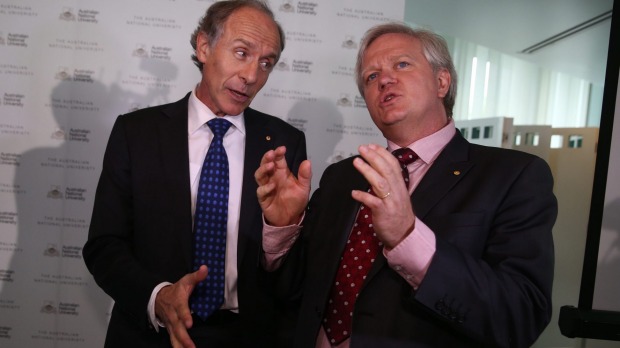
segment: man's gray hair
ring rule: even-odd
[[[452,118],[457,89],[457,74],[449,52],[447,44],[444,38],[437,34],[431,31],[423,29],[415,29],[403,23],[396,22],[392,22],[375,26],[367,31],[363,38],[358,52],[355,70],[356,78],[356,83],[363,98],[364,95],[364,83],[361,70],[363,62],[363,58],[369,46],[378,38],[383,35],[390,34],[404,34],[420,41],[424,55],[435,73],[445,69],[451,75],[451,82],[447,93],[443,100],[445,110],[448,117]]]
[[[202,71],[203,63],[199,61],[195,53],[197,46],[197,37],[202,31],[207,37],[209,47],[214,47],[218,40],[222,34],[226,20],[236,11],[242,8],[252,8],[260,11],[264,13],[273,20],[277,27],[280,41],[280,53],[284,50],[285,42],[285,34],[280,24],[276,21],[273,13],[266,2],[261,0],[230,0],[226,1],[219,1],[210,6],[207,10],[205,15],[201,18],[197,27],[191,36],[190,42],[194,50],[192,57],[195,65]]]

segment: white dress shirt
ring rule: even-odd
[[[238,308],[237,279],[238,281],[237,258],[238,230],[240,217],[241,195],[243,180],[245,140],[246,133],[243,112],[239,115],[223,117],[233,124],[224,136],[223,144],[227,154],[229,165],[229,196],[226,247],[225,292],[225,300],[222,308],[237,312]],[[206,123],[217,116],[204,104],[198,99],[194,90],[190,95],[188,107],[189,178],[191,186],[191,209],[193,218],[201,168],[213,137],[213,133]],[[165,282],[158,285],[153,291],[147,309],[150,321],[154,328],[163,327],[162,323],[157,320],[154,309],[155,299],[160,289],[172,283]]]

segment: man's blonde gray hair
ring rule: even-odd
[[[404,34],[420,41],[424,55],[435,73],[445,69],[450,74],[451,78],[449,89],[443,100],[445,110],[448,117],[452,118],[457,89],[457,74],[445,39],[439,35],[431,31],[424,29],[415,29],[403,23],[396,22],[392,22],[375,26],[367,31],[362,39],[359,51],[358,52],[355,70],[356,81],[360,94],[364,97],[364,83],[362,75],[362,69],[363,59],[367,49],[373,42],[381,36],[388,34]]]

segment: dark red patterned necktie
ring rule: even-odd
[[[339,344],[351,335],[353,311],[356,299],[366,277],[378,253],[382,249],[382,244],[377,238],[373,228],[371,210],[362,204],[344,250],[326,308],[323,324],[328,338],[332,344]],[[409,179],[407,165],[414,162],[418,157],[410,148],[402,148],[392,152],[400,162],[404,180],[408,187]],[[371,188],[369,193],[374,194]]]

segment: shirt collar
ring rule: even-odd
[[[450,119],[449,123],[437,132],[418,140],[408,145],[407,147],[414,151],[426,164],[431,164],[438,157],[441,152],[453,137],[456,131],[454,120]],[[388,150],[392,152],[400,147],[389,140],[388,141]]]
[[[203,102],[199,100],[194,89],[191,93],[188,104],[188,134],[192,134],[205,125],[210,120],[217,117]],[[224,119],[230,121],[235,128],[245,135],[245,129],[244,114],[243,112],[238,115],[229,116],[231,115],[224,116]]]

